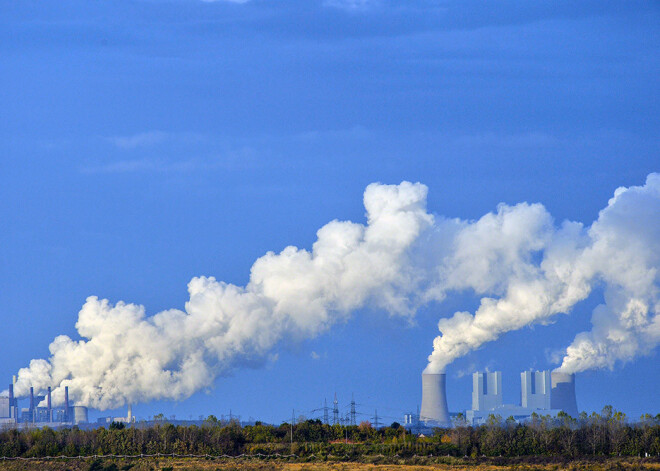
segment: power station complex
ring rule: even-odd
[[[29,403],[29,407],[19,409],[18,402],[18,398],[14,396],[14,384],[9,384],[8,396],[0,396],[0,425],[5,425],[32,424],[38,427],[49,425],[50,426],[82,424],[88,422],[88,408],[83,406],[71,405],[68,396],[68,387],[65,387],[65,399],[63,407],[56,408],[52,407],[51,396],[51,387],[47,388],[46,394],[42,395],[35,395],[33,386],[30,388]],[[45,406],[39,405],[45,402]]]
[[[503,404],[501,372],[473,373],[472,409],[465,411],[465,418],[468,424],[477,425],[485,423],[491,415],[498,415],[503,418],[511,417],[520,422],[527,420],[534,414],[555,416],[562,411],[573,417],[577,417],[578,411],[575,390],[575,375],[546,371],[530,371],[521,372],[521,400],[519,405]],[[420,421],[430,426],[452,426],[446,398],[446,374],[426,374],[422,375],[422,405],[420,413]]]
[[[573,417],[578,417],[578,411],[575,390],[575,375],[548,371],[534,371],[530,370],[521,372],[520,405],[504,404],[502,390],[502,375],[501,371],[491,372],[477,372],[473,374],[472,408],[465,411],[466,422],[470,425],[479,425],[487,422],[491,414],[505,419],[511,417],[520,422],[524,422],[534,414],[556,416],[562,411]],[[52,407],[50,386],[44,395],[35,395],[34,388],[30,388],[29,407],[18,408],[18,398],[14,396],[14,385],[10,383],[7,396],[0,396],[0,425],[15,426],[22,424],[31,424],[37,427],[75,425],[88,423],[88,408],[70,404],[66,386],[64,406],[57,408]],[[422,409],[416,417],[411,414],[405,416],[404,422],[407,426],[420,422],[429,427],[452,427],[451,415],[447,406],[446,387],[446,374],[432,374],[422,373]],[[99,424],[112,421],[131,423],[135,421],[129,404],[128,417],[98,419]],[[338,410],[335,401],[335,423],[337,423]],[[355,402],[351,402],[351,410],[354,415]]]

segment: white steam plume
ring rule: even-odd
[[[469,289],[484,296],[476,313],[460,312],[439,321],[440,335],[434,341],[434,352],[430,355],[427,372],[439,372],[456,359],[505,333],[536,323],[549,323],[556,313],[568,313],[577,302],[587,297],[595,286],[604,286],[606,303],[595,310],[592,319],[593,331],[579,334],[568,348],[559,371],[570,373],[596,368],[613,367],[617,361],[628,361],[641,354],[647,354],[660,343],[659,289],[660,257],[660,174],[650,174],[644,186],[618,189],[596,221],[586,230],[580,223],[566,222],[556,229],[548,213],[540,205],[499,206],[497,214],[488,214],[472,224],[464,223],[455,236],[452,251],[440,268],[438,292],[454,289]]]
[[[605,285],[605,303],[595,309],[592,316],[592,331],[578,334],[567,349],[560,368],[562,372],[573,373],[596,368],[613,368],[617,361],[628,362],[638,355],[650,353],[660,342],[660,174],[653,174],[648,177],[645,187],[618,188],[613,197],[589,230],[591,244],[583,254],[582,263],[591,266]]]
[[[427,372],[439,372],[454,360],[509,331],[536,323],[550,323],[557,313],[567,313],[597,286],[604,286],[606,303],[594,311],[592,332],[579,334],[567,351],[560,370],[567,372],[611,366],[649,352],[660,343],[658,287],[660,228],[660,174],[650,174],[644,186],[618,189],[597,220],[587,229],[581,223],[565,222],[557,226],[542,204],[503,205],[476,221],[432,217],[426,210],[426,186],[404,182],[397,186],[370,184],[363,195],[368,224],[333,221],[321,228],[311,251],[288,247],[278,254],[270,252],[253,263],[249,282],[244,288],[205,277],[192,278],[188,286],[190,297],[183,310],[168,310],[147,318],[142,306],[88,298],[79,315],[76,327],[83,340],[75,341],[66,336],[57,337],[50,346],[51,358],[32,360],[28,368],[20,369],[15,394],[25,396],[32,385],[38,390],[54,385],[53,402],[62,403],[64,386],[69,386],[71,397],[80,404],[102,409],[155,399],[182,399],[213,383],[217,376],[240,366],[261,363],[280,342],[314,337],[338,322],[345,321],[355,309],[368,305],[388,311],[392,315],[412,316],[421,303],[443,300],[449,293],[469,291],[483,298],[476,313],[459,312],[438,322],[442,336],[436,337]]]
[[[38,391],[54,384],[53,402],[63,403],[65,385],[76,403],[102,409],[119,407],[127,402],[142,402],[154,399],[182,399],[211,384],[218,375],[242,364],[262,361],[280,340],[313,337],[368,302],[393,314],[410,315],[417,281],[407,254],[421,233],[433,225],[433,217],[426,212],[426,186],[405,182],[395,186],[375,184],[367,186],[364,197],[368,225],[333,220],[319,230],[311,252],[287,246],[280,254],[268,253],[253,264],[249,283],[244,287],[218,281],[210,277],[193,278],[188,285],[190,297],[183,310],[167,310],[147,318],[143,306],[120,302],[113,306],[108,300],[89,297],[80,312],[76,327],[83,340],[77,341],[61,335],[50,344],[50,360],[31,360],[29,367],[20,370],[15,388],[16,396],[26,396],[31,385]]]

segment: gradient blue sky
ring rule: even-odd
[[[660,170],[659,84],[660,6],[654,1],[521,1],[254,0],[243,3],[186,0],[0,1],[0,287],[0,385],[32,358],[47,356],[50,340],[62,333],[74,336],[77,312],[88,295],[144,304],[150,314],[170,307],[183,308],[187,281],[199,274],[243,285],[256,257],[290,244],[309,249],[319,227],[335,218],[364,222],[362,193],[369,182],[421,181],[430,187],[428,206],[433,213],[471,219],[494,209],[498,203],[542,202],[555,217],[591,223],[617,186],[642,185],[648,172]],[[367,310],[317,339],[278,348],[279,359],[260,369],[241,369],[185,401],[135,405],[138,417],[162,412],[179,418],[232,412],[276,422],[317,407],[336,391],[343,408],[353,393],[365,418],[377,407],[389,422],[421,403],[421,377],[440,316],[477,306],[475,298],[457,297],[419,312],[416,326]],[[576,332],[588,329],[591,310],[600,301],[598,292],[552,325],[513,332],[450,366],[447,392],[451,411],[470,407],[471,379],[463,373],[485,368],[504,370],[505,400],[519,401],[519,370],[552,367],[550,352],[569,344]],[[660,410],[658,353],[613,370],[580,374],[577,385],[579,408],[596,411],[608,402],[634,416]]]

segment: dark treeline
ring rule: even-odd
[[[366,421],[357,426],[326,425],[317,420],[309,420],[292,425],[286,423],[276,426],[260,424],[242,427],[236,422],[224,423],[211,416],[201,425],[177,426],[167,423],[139,423],[129,427],[114,423],[107,429],[80,430],[76,427],[60,429],[6,429],[0,432],[0,456],[11,457],[116,455],[165,454],[203,454],[220,455],[294,453],[301,457],[314,455],[319,458],[341,455],[351,459],[372,455],[427,456],[449,455],[458,457],[469,456],[529,456],[534,455],[574,457],[585,456],[660,456],[660,414],[654,417],[646,415],[633,425],[627,422],[625,416],[608,406],[600,414],[582,415],[577,420],[565,415],[555,418],[534,416],[526,425],[518,424],[511,418],[506,421],[492,415],[487,424],[477,427],[467,426],[459,415],[454,428],[437,430],[428,436],[413,434],[396,423],[376,430]]]

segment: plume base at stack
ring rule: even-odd
[[[420,420],[428,425],[441,426],[451,426],[451,422],[448,409],[446,395],[446,374],[442,373],[438,374],[432,374],[422,373],[422,404],[420,412]]]

